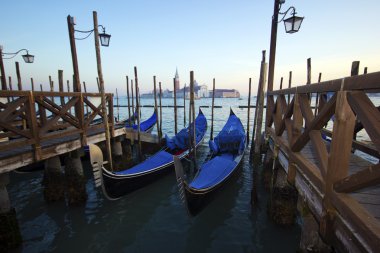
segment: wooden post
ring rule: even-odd
[[[43,91],[43,88],[41,83],[40,86],[40,91]]]
[[[248,148],[249,141],[248,140],[249,140],[249,136],[250,130],[249,132],[250,122],[250,112],[251,96],[251,78],[249,78],[249,87],[248,104],[247,119],[247,142],[246,144]]]
[[[269,59],[268,81],[268,86],[267,91],[273,91],[274,73],[275,64],[276,46],[277,38],[278,16],[280,8],[279,0],[274,0],[274,7],[272,19],[271,30],[270,48]],[[268,123],[271,110],[272,112],[271,104],[267,103],[266,116],[266,120]]]
[[[307,83],[306,83],[307,85],[311,84],[311,58],[308,58],[307,61]]]
[[[18,90],[21,91],[23,90],[22,85],[20,70],[19,66],[19,62],[16,61],[15,64],[16,68],[16,72],[18,83]]]
[[[250,152],[251,158],[254,152],[254,140],[256,131],[257,121],[259,102],[260,87],[260,83],[259,83],[256,97],[255,110],[254,120],[253,125],[252,135],[251,144]],[[249,141],[248,137],[247,139],[247,143]]]
[[[280,84],[280,90],[282,90],[283,82],[283,77],[281,77]]]
[[[162,136],[162,93],[161,82],[159,82],[159,103],[160,111],[159,124],[160,126],[159,139],[161,142]]]
[[[70,92],[70,84],[68,79],[67,82],[67,92]]]
[[[289,71],[289,77],[288,88],[290,89],[292,85],[292,71]],[[288,95],[288,105],[290,102],[290,92]]]
[[[190,118],[192,134],[191,132],[192,137],[191,140],[192,141],[190,145],[192,146],[192,155],[194,166],[194,168],[197,168],[196,163],[196,138],[195,119],[195,115],[194,96],[194,72],[192,71],[190,71],[190,104],[191,118]]]
[[[53,82],[51,78],[51,76],[49,76],[49,82],[50,88],[50,92],[53,92],[54,90],[54,86]],[[54,102],[54,96],[51,96],[51,101]]]
[[[351,76],[354,76],[359,74],[359,69],[360,61],[353,61],[352,63],[351,72]]]
[[[126,83],[127,93],[127,97],[128,113],[128,125],[131,126],[130,118],[131,116],[130,105],[130,101],[129,86],[129,78],[130,77],[126,76]]]
[[[69,15],[67,17],[68,30],[69,34],[70,45],[72,58],[73,68],[74,77],[73,90],[75,92],[81,92],[81,88],[79,75],[79,71],[77,55],[76,48],[74,30],[74,21],[73,23],[74,18]]]
[[[265,61],[265,55],[266,51],[264,49],[262,52],[262,58],[260,75],[259,84],[259,92],[258,97],[259,101],[257,111],[258,109],[257,122],[257,126],[255,142],[255,154],[258,155],[260,154],[261,140],[262,119],[263,115],[264,99],[265,93],[264,95],[265,84],[266,82],[267,64]],[[267,109],[268,111],[268,106]]]
[[[86,103],[85,105],[86,109],[86,114],[88,118],[89,116],[88,106]],[[87,93],[86,83],[84,81],[83,84],[84,92]],[[86,97],[87,99],[87,96]]]
[[[136,112],[134,105],[134,90],[133,85],[133,81],[131,78],[131,85],[132,101],[132,114],[133,120],[132,124],[136,123],[135,122],[135,118],[134,116]]]
[[[366,66],[364,69],[364,74],[367,74],[367,70],[368,70]]]
[[[211,125],[210,140],[213,140],[213,132],[214,116],[214,107],[215,91],[215,78],[213,78],[213,89],[212,102],[212,106],[211,121]]]
[[[101,91],[100,92],[100,87],[99,78],[98,77],[96,78],[98,90],[99,94]]]
[[[32,77],[31,80],[31,88],[33,92],[35,88],[34,87],[34,81]]]
[[[140,134],[140,107],[138,97],[138,90],[139,92],[138,83],[137,68],[135,65],[134,70],[135,78],[135,82],[136,100],[136,106],[137,116],[138,134],[138,141],[139,157],[139,161],[141,161],[142,157],[141,143]]]
[[[157,97],[156,82],[156,76],[153,76],[154,90],[154,96],[155,108],[157,116],[156,127],[157,125],[157,132],[159,139],[160,143],[161,142],[160,135],[159,136],[160,130],[159,119],[160,119],[158,111],[157,101]]]
[[[111,171],[113,171],[113,165],[111,151],[111,144],[108,118],[106,104],[106,100],[104,87],[104,83],[102,71],[101,60],[99,42],[99,36],[98,27],[97,12],[95,11],[93,12],[94,30],[95,50],[96,52],[97,66],[99,82],[99,85],[101,93],[101,97],[102,111],[103,121],[105,128],[106,145],[107,153],[107,157]],[[77,79],[79,81],[79,77],[76,77]],[[80,90],[80,85],[79,88]]]
[[[184,127],[186,127],[186,83],[184,86],[184,95],[183,99],[184,103]]]
[[[13,91],[13,88],[11,76],[9,76],[8,78],[9,82],[8,80],[9,84],[9,90],[12,91]],[[12,99],[13,101],[13,98]]]
[[[59,92],[62,93],[64,92],[63,83],[63,70],[58,70],[58,76],[59,88]],[[61,107],[62,106],[65,104],[64,97],[65,96],[60,96]]]
[[[2,90],[7,90],[7,86],[6,79],[5,71],[3,61],[2,45],[1,47],[0,45],[0,62],[1,78],[1,84]]]
[[[116,87],[116,99],[117,113],[117,119],[118,123],[120,119],[119,116],[119,99],[118,94],[118,90]]]
[[[173,87],[174,99],[174,124],[175,134],[177,134],[177,108],[176,91],[177,93],[176,89],[176,85],[175,78],[173,78],[173,82],[174,88]]]
[[[316,96],[315,108],[314,115],[316,116],[318,111],[319,101],[319,97],[320,97],[318,92],[317,91]],[[320,71],[318,79],[318,83],[322,82],[321,81],[321,78],[322,74]]]

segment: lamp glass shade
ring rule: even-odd
[[[111,35],[104,33],[100,34],[99,34],[101,45],[107,47],[109,46],[109,42],[110,42]]]
[[[34,61],[34,55],[30,55],[28,52],[27,54],[23,55],[22,56],[25,62],[28,63],[33,63]]]
[[[288,18],[284,20],[284,22],[286,33],[293,33],[298,32],[301,26],[302,22],[304,18],[305,17],[300,17],[293,15],[293,16]]]

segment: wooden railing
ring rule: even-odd
[[[356,76],[286,89],[268,92],[267,97],[268,111],[266,123],[266,133],[288,157],[288,181],[294,183],[297,171],[305,175],[317,189],[322,197],[322,211],[320,223],[320,233],[329,241],[333,236],[335,219],[338,215],[349,221],[355,233],[360,233],[372,250],[380,249],[380,223],[366,208],[350,195],[353,191],[380,184],[380,166],[379,162],[380,154],[380,115],[379,108],[370,100],[374,93],[380,93],[380,72]],[[349,164],[354,150],[359,150],[372,157],[372,164],[366,168],[362,168],[357,172],[349,172]],[[302,153],[302,149],[310,142],[315,158],[310,159]],[[365,142],[356,140],[356,134],[363,129],[367,132],[368,138]],[[312,94],[318,94],[317,109],[313,112],[311,102]],[[328,124],[332,125],[332,131],[325,128]],[[326,136],[332,138],[326,142]]]
[[[86,145],[87,141],[86,136],[96,129],[104,128],[101,118],[102,114],[101,104],[100,101],[102,96],[98,93],[60,92],[43,92],[21,91],[0,91],[0,140],[0,152],[4,150],[10,150],[27,146],[33,146],[36,161],[41,159],[41,149],[43,142],[51,142],[58,141],[63,138],[79,134],[82,145]],[[113,135],[114,131],[113,108],[113,94],[106,94],[106,100],[111,134]],[[90,101],[93,99],[99,100],[99,104]],[[88,108],[85,113],[85,107]]]

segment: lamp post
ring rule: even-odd
[[[277,35],[277,31],[278,23],[284,21],[284,24],[286,33],[293,33],[298,32],[304,18],[302,17],[295,16],[296,12],[293,6],[289,7],[285,12],[280,12],[282,6],[285,2],[285,0],[274,0],[274,10],[272,18],[271,34],[270,47],[269,61],[268,74],[268,86],[267,91],[273,91],[274,71],[275,63],[276,47]],[[268,122],[268,114],[272,109],[271,104],[267,103],[266,121]],[[285,19],[285,16],[292,10],[291,17]],[[280,21],[278,21],[279,14],[283,16]]]
[[[105,128],[106,144],[107,153],[107,157],[111,170],[113,170],[110,139],[108,118],[106,106],[103,75],[102,72],[101,59],[99,45],[99,39],[102,46],[108,47],[110,41],[111,35],[105,33],[105,29],[102,25],[98,25],[97,14],[94,10],[93,15],[94,29],[88,31],[74,30],[75,21],[75,17],[67,16],[68,29],[69,33],[70,42],[72,57],[74,77],[74,84],[73,86],[74,92],[81,92],[81,87],[79,73],[78,61],[77,57],[75,40],[82,40],[87,39],[94,31],[95,46],[97,63],[97,67],[101,96],[101,100],[103,116],[103,120]],[[76,109],[76,113],[82,120],[83,116],[82,114],[83,112],[80,107],[79,103]],[[75,32],[87,34],[84,38],[75,38]],[[102,27],[103,32],[99,34],[98,27]]]
[[[7,90],[6,78],[5,73],[3,61],[3,59],[11,59],[18,55],[21,52],[25,51],[27,53],[21,56],[23,57],[23,58],[26,63],[33,63],[34,61],[34,55],[29,54],[29,51],[26,49],[21,49],[14,53],[7,53],[3,52],[3,48],[4,47],[0,46],[0,65],[1,77],[1,81],[2,85],[1,86],[2,90]],[[9,56],[5,58],[2,57],[5,56]]]

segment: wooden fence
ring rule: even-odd
[[[104,128],[101,118],[102,114],[101,103],[100,104],[101,95],[97,93],[61,92],[43,92],[21,91],[0,91],[0,137],[3,141],[0,144],[0,151],[9,150],[27,146],[32,146],[34,151],[36,161],[41,160],[41,143],[45,141],[56,141],[66,137],[79,134],[82,145],[86,145],[87,142],[86,137],[91,131]],[[106,94],[107,109],[111,135],[113,135],[114,131],[113,100],[113,94]],[[99,103],[90,102],[95,99],[99,99]],[[88,108],[88,112],[85,113],[85,107]]]
[[[380,249],[380,195],[376,194],[372,196],[378,204],[371,210],[351,194],[365,188],[378,186],[380,182],[380,116],[379,106],[375,106],[371,98],[380,92],[380,72],[356,76],[286,89],[268,92],[267,97],[268,112],[266,123],[266,133],[279,149],[286,154],[288,161],[288,181],[294,184],[297,173],[305,175],[321,197],[320,232],[327,241],[334,241],[338,216],[348,222],[352,234],[358,233],[363,240],[365,249],[374,251]],[[350,162],[353,158],[355,150],[359,150],[371,159],[368,165],[354,172],[350,170]],[[356,140],[357,133],[363,129],[368,136],[368,140],[364,141]],[[307,156],[302,151],[308,144],[314,152],[314,160]],[[313,112],[311,104],[312,93],[319,98],[315,105],[317,109]],[[327,128],[328,123],[332,127],[332,131]]]

